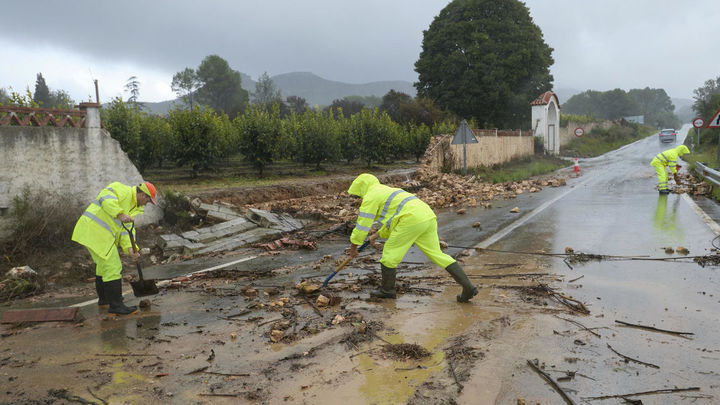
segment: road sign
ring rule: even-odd
[[[477,139],[476,139],[474,134],[465,120],[463,120],[460,125],[453,138],[450,144],[467,144],[478,143]]]
[[[720,109],[718,109],[718,110],[713,117],[713,118],[708,121],[707,128],[720,128]]]
[[[705,125],[705,121],[701,118],[697,117],[699,118],[695,118],[692,123],[695,128],[700,128],[704,126]]]
[[[581,137],[584,133],[584,129],[580,127],[576,127],[574,131],[574,135],[577,137]]]

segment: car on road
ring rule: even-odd
[[[675,129],[669,128],[667,129],[662,129],[659,133],[659,138],[660,142],[664,143],[669,142],[675,143],[676,141],[676,133]]]

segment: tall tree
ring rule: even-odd
[[[51,90],[50,95],[49,107],[53,108],[66,109],[72,109],[76,102],[70,97],[69,93],[63,90],[59,89],[57,90]]]
[[[544,42],[542,32],[533,21],[525,4],[518,0],[453,0],[439,14],[424,33],[421,53],[414,69],[419,75],[415,86],[420,97],[429,97],[442,109],[447,109],[462,117],[474,117],[481,125],[511,128],[526,128],[530,126],[530,102],[544,92],[551,89],[553,78],[548,69],[553,64],[552,49]]]
[[[269,106],[276,102],[282,102],[281,90],[277,89],[274,83],[267,73],[268,72],[264,72],[257,81],[255,87],[255,91],[253,94],[253,102],[258,105]]]
[[[130,95],[127,101],[127,103],[131,104],[136,111],[138,111],[141,105],[139,102],[140,87],[140,83],[136,76],[132,76],[127,79],[125,86],[125,91],[129,93]]]
[[[715,94],[720,94],[720,75],[716,79],[712,79],[705,81],[704,85],[694,90],[694,98],[693,109],[699,116],[709,120],[714,112],[716,107],[712,101]]]
[[[4,88],[0,88],[0,105],[5,104],[10,100],[10,97],[6,89]]]
[[[347,97],[346,98],[333,100],[331,105],[325,109],[326,112],[330,111],[337,116],[338,114],[342,115],[347,118],[363,110],[365,106],[362,102],[358,101],[354,101]]]
[[[37,103],[42,107],[47,108],[51,108],[50,90],[46,83],[44,78],[40,72],[36,76],[36,80],[35,89],[33,95],[33,100]]]
[[[202,103],[207,105],[216,110],[223,111],[231,115],[235,114],[241,111],[248,102],[248,92],[241,87],[241,78],[240,73],[230,68],[228,62],[224,59],[217,55],[208,55],[201,63],[196,72],[200,85],[197,91],[197,100]]]
[[[193,97],[200,83],[195,70],[188,67],[181,71],[176,73],[173,77],[171,85],[171,89],[188,104],[191,110],[194,108]]]
[[[674,114],[675,107],[664,89],[652,89],[648,87],[642,89],[630,89],[627,94],[635,100],[639,108],[639,113],[645,117],[643,122],[660,127],[676,127],[680,122]]]

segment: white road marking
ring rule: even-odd
[[[720,235],[720,225],[710,217],[686,194],[682,194],[682,197],[698,215],[709,227],[716,236]]]
[[[596,177],[588,177],[588,178],[577,184],[563,193],[560,194],[542,204],[533,210],[528,214],[520,218],[502,230],[496,233],[473,247],[486,248],[498,241],[520,226],[524,224],[554,203],[595,178]]]

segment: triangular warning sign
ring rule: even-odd
[[[718,110],[713,117],[709,120],[707,126],[706,124],[706,128],[720,128],[720,109],[718,109]]]
[[[450,144],[469,144],[478,143],[477,139],[476,139],[474,134],[465,120],[463,120],[460,125],[453,138]]]

